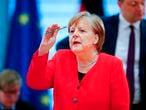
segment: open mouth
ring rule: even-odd
[[[76,41],[74,41],[73,44],[82,44],[80,42]]]

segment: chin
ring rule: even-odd
[[[82,51],[80,48],[71,48],[71,49],[74,53],[78,53]]]

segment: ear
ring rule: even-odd
[[[98,43],[99,39],[99,35],[97,33],[95,36],[95,39],[93,43],[96,44]]]

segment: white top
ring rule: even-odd
[[[123,14],[120,14],[119,19],[119,23],[118,34],[116,48],[115,55],[119,57],[123,62],[125,71],[126,71],[127,65],[126,61],[127,63],[128,51],[129,42],[130,32],[130,23],[127,21],[126,20],[122,15]],[[140,52],[140,21],[137,22],[131,25],[135,26],[134,27],[135,37],[135,54],[134,71],[134,77],[135,81],[134,83],[135,91],[133,104],[139,103],[140,101],[140,86],[139,69],[139,64],[140,56],[139,58]]]

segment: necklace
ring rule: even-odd
[[[94,55],[91,61],[87,64],[80,64],[78,61],[78,67],[82,68],[86,68],[90,67],[94,64],[96,63],[98,56],[97,52],[96,54],[95,52]]]
[[[81,64],[83,65],[79,64],[79,67],[86,68],[84,67],[88,67],[92,65],[96,62],[96,61],[97,60],[93,61],[88,64],[85,65]]]

